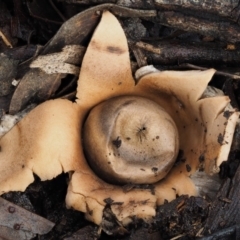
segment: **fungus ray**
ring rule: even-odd
[[[112,97],[126,94],[132,91],[135,84],[131,70],[129,54],[127,41],[123,30],[117,19],[109,12],[104,12],[100,23],[97,27],[94,33],[85,55],[83,61],[78,82],[77,103],[83,106],[93,107],[95,104]]]

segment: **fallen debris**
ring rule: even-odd
[[[47,233],[53,228],[55,224],[48,220],[35,214],[28,211],[0,197],[0,237],[8,240],[25,239],[31,239],[38,234],[42,235]]]

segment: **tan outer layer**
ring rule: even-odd
[[[135,84],[131,71],[128,47],[125,35],[117,19],[109,12],[104,12],[100,23],[97,27],[85,54],[82,65],[78,82],[77,103],[88,108],[95,106],[98,103],[109,98],[131,92]]]
[[[162,204],[165,199],[169,201],[173,200],[178,195],[185,194],[196,195],[196,190],[189,176],[197,170],[202,164],[206,172],[210,174],[218,172],[220,164],[227,159],[230,149],[236,123],[240,113],[233,109],[229,111],[230,118],[224,117],[224,110],[230,101],[227,96],[220,96],[201,99],[202,94],[206,88],[215,70],[209,70],[200,72],[195,71],[177,72],[168,71],[149,74],[145,76],[141,79],[136,87],[140,94],[155,101],[165,108],[172,118],[174,119],[178,129],[180,138],[180,148],[183,152],[181,160],[171,171],[167,178],[155,184],[158,198],[158,204]],[[219,136],[223,135],[224,140],[222,145],[219,142]],[[168,188],[168,193],[164,190]]]
[[[87,218],[97,224],[101,224],[102,219],[103,209],[107,203],[103,200],[111,199],[113,202],[111,208],[113,212],[119,221],[122,221],[129,217],[138,217],[147,220],[151,219],[155,215],[156,201],[156,197],[148,190],[142,190],[138,189],[134,190],[130,190],[129,192],[124,192],[124,188],[108,184],[102,181],[91,172],[81,172],[79,171],[74,173],[71,181],[69,186],[68,193],[66,199],[67,206],[72,207],[78,210],[86,213]],[[80,181],[82,183],[80,188],[79,184]]]
[[[0,157],[1,168],[0,173],[0,193],[11,191],[24,191],[27,186],[33,181],[33,172],[39,176],[43,180],[51,179],[59,175],[62,171],[67,172],[79,168],[79,163],[78,159],[80,146],[79,145],[79,134],[80,130],[79,119],[79,108],[76,103],[72,103],[67,100],[62,100],[61,99],[48,101],[40,105],[33,110],[16,125],[12,129],[12,130],[2,137],[0,143],[1,148]]]

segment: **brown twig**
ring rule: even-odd
[[[220,71],[217,70],[215,74],[218,75],[222,76],[229,77],[236,80],[240,80],[240,76],[235,74],[232,74]],[[191,69],[200,70],[205,70],[208,68],[197,66],[192,64],[186,63],[182,64],[179,66],[187,67]]]
[[[0,29],[0,36],[7,47],[8,47],[12,48],[13,47],[11,43],[9,42],[7,38]]]
[[[151,60],[151,64],[157,65],[168,64],[172,64],[191,63],[199,65],[200,64],[204,65],[208,64],[212,65],[215,64],[225,64],[238,65],[240,60],[239,49],[233,50],[228,50],[226,45],[213,43],[207,43],[191,42],[175,40],[160,41],[149,43],[139,41],[135,43],[135,46],[143,50],[147,57]]]

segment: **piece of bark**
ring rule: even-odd
[[[40,234],[40,235],[48,233],[53,227],[55,224],[46,219],[28,211],[2,198],[0,198],[0,223],[2,227],[6,227],[10,228],[14,230],[21,230],[35,234]]]
[[[240,12],[239,11],[239,1],[237,0],[224,1],[220,0],[210,0],[212,1],[206,0],[192,0],[188,1],[176,0],[155,0],[155,2],[156,6],[170,10],[188,9],[197,10],[203,12],[207,12],[215,14],[237,20],[239,17]]]
[[[218,21],[203,19],[188,15],[179,12],[169,11],[158,11],[158,22],[163,25],[179,29],[190,32],[193,32],[219,39],[226,42],[235,43],[240,41],[240,27],[237,23],[233,23],[229,21],[224,20]]]
[[[218,193],[215,200],[211,205],[210,212],[204,227],[203,236],[208,235],[217,231],[224,228],[230,227],[233,225],[240,225],[240,200],[239,202],[240,194],[240,190],[239,186],[240,178],[240,166],[237,170],[233,179],[227,178]],[[237,231],[237,235],[236,239],[240,239],[240,231]]]
[[[240,50],[227,50],[226,45],[213,43],[185,42],[187,41],[176,40],[168,41],[164,40],[159,42],[149,43],[140,41],[135,43],[135,46],[143,50],[146,55],[148,62],[155,65],[166,64],[178,64],[185,63],[189,62],[193,64],[212,65],[213,63],[217,66],[219,64],[225,64],[238,65],[240,60]]]

